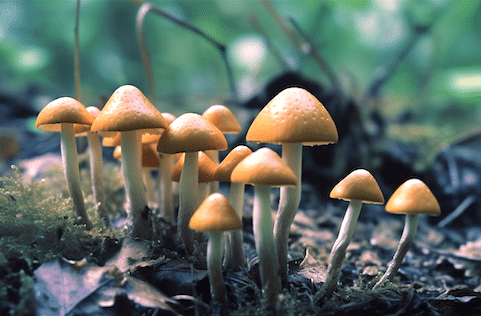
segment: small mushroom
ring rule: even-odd
[[[330,192],[330,197],[350,201],[342,222],[338,236],[331,250],[327,272],[327,277],[322,289],[325,297],[330,297],[332,293],[336,288],[339,277],[341,265],[345,257],[347,247],[351,239],[362,207],[362,203],[371,203],[380,204],[384,203],[384,199],[378,184],[370,172],[364,169],[356,169],[339,182]]]
[[[223,234],[225,231],[238,230],[242,230],[242,222],[226,198],[221,193],[215,193],[208,196],[200,205],[190,219],[189,223],[189,227],[194,230],[207,232],[209,236],[207,247],[207,263],[211,294],[214,300],[215,300],[226,306],[227,300],[226,290],[224,284],[222,271],[223,241]]]
[[[406,215],[405,225],[403,231],[398,247],[385,273],[373,288],[380,286],[387,280],[392,278],[396,273],[415,236],[417,230],[418,218],[420,214],[427,214],[431,216],[439,216],[441,212],[439,204],[431,191],[423,181],[414,178],[406,181],[394,192],[386,204],[385,208],[387,212]]]

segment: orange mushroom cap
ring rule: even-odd
[[[385,207],[387,212],[399,214],[427,214],[433,216],[439,216],[441,212],[439,204],[431,191],[424,182],[418,179],[409,179],[396,189],[388,201]]]
[[[365,203],[384,204],[384,198],[377,182],[370,172],[364,169],[356,169],[339,182],[331,191],[329,197],[346,200],[360,200]]]
[[[208,108],[201,116],[203,117],[218,128],[223,133],[239,133],[243,130],[232,112],[226,107],[222,105],[213,105]]]
[[[237,165],[231,173],[231,182],[238,183],[246,183],[254,185],[282,186],[287,185],[296,185],[297,181],[296,175],[294,173],[281,158],[279,155],[272,150],[266,147],[259,149],[248,156],[239,163]]]
[[[120,146],[121,142],[121,136],[120,132],[118,132],[112,136],[107,136],[103,137],[102,142],[102,146],[107,147],[113,147]]]
[[[38,115],[36,121],[36,127],[43,130],[50,131],[55,131],[59,132],[61,129],[61,123],[71,123],[85,125],[89,126],[93,124],[94,118],[80,102],[70,97],[61,97],[47,104]]]
[[[211,182],[216,180],[215,175],[216,165],[204,152],[200,151],[198,154],[199,158],[198,163],[198,182],[201,183],[207,182]],[[185,158],[185,154],[181,154],[180,158],[174,166],[172,172],[171,181],[179,182],[184,163]]]
[[[157,149],[159,152],[172,154],[182,152],[191,152],[209,150],[224,150],[228,148],[227,142],[224,136],[220,130],[201,116],[193,113],[187,113],[182,115],[170,124],[168,129],[165,130],[159,140]]]
[[[246,136],[247,141],[278,144],[285,143],[301,143],[308,146],[336,143],[338,140],[338,133],[335,125],[330,115],[321,102],[305,89],[293,87],[282,91],[273,98],[261,111],[254,120],[249,129]]]
[[[192,216],[189,222],[189,227],[194,230],[212,232],[218,232],[242,229],[242,222],[226,197],[219,193],[213,193],[206,198],[201,204]]]
[[[142,147],[142,167],[153,168],[159,168],[160,166],[160,155],[155,149],[154,145],[150,144],[143,144]]]
[[[221,181],[230,182],[231,174],[233,170],[241,161],[252,153],[252,150],[246,146],[240,145],[231,150],[231,151],[217,167],[216,166],[215,177],[217,181]]]

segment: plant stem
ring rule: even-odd
[[[227,233],[226,251],[225,258],[225,264],[226,270],[235,266],[247,267],[247,262],[244,247],[242,230],[236,230]],[[243,215],[243,210],[244,192],[245,184],[241,183],[230,183],[230,190],[229,201],[233,208],[236,212],[238,216],[242,219]]]
[[[110,225],[108,216],[108,212],[105,203],[104,199],[103,176],[103,168],[102,147],[99,138],[98,134],[87,131],[87,135],[89,151],[90,165],[92,186],[93,192],[94,203],[98,205],[98,212],[99,216],[104,222],[107,227]]]
[[[226,305],[227,301],[226,291],[223,278],[222,269],[223,240],[223,232],[209,232],[209,237],[207,245],[207,264],[210,286],[211,295],[213,299],[219,302],[223,305]]]

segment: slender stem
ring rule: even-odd
[[[80,0],[77,0],[76,5],[75,25],[74,34],[75,39],[74,56],[74,70],[75,84],[75,88],[76,100],[80,102],[81,102],[80,76],[79,73],[79,26],[80,4]]]
[[[281,289],[281,283],[279,267],[275,242],[274,243],[272,213],[270,203],[270,187],[265,185],[254,185],[255,193],[253,209],[253,230],[256,248],[259,259],[259,265],[262,289],[267,305],[269,309],[275,308]]]
[[[392,278],[396,273],[403,260],[403,259],[409,248],[413,240],[417,230],[418,220],[419,214],[411,215],[407,214],[406,217],[405,224],[401,238],[397,249],[386,271],[379,281],[375,285],[373,288],[375,288],[384,283],[384,281]]]
[[[225,267],[228,269],[237,266],[247,267],[247,262],[244,247],[242,230],[236,230],[227,233],[226,244],[226,248]],[[245,184],[241,183],[230,183],[230,190],[229,201],[231,205],[238,215],[242,220],[243,212],[244,192]]]
[[[130,212],[128,212],[128,222],[130,226],[131,236],[152,239],[152,223],[151,212],[147,205],[146,192],[142,179],[141,156],[141,135],[139,131],[134,130],[122,132],[121,137],[121,146],[122,168],[125,184],[126,194],[128,195],[130,203]]]
[[[186,152],[184,163],[179,182],[179,212],[177,222],[177,227],[180,237],[183,242],[186,249],[191,254],[193,250],[193,238],[192,233],[188,225],[190,219],[198,206],[198,152]]]
[[[142,173],[143,181],[146,191],[147,206],[148,204],[152,205],[153,201],[154,203],[154,197],[153,199],[154,194],[153,189],[153,181],[150,168],[142,167]]]
[[[93,192],[94,203],[98,205],[98,211],[99,217],[103,220],[107,227],[110,225],[108,216],[108,212],[105,203],[104,199],[103,176],[103,168],[102,147],[99,138],[98,134],[89,132],[87,132],[87,136],[89,148],[90,165],[92,186]]]
[[[285,186],[280,188],[280,195],[279,206],[274,225],[274,234],[276,242],[278,261],[280,266],[281,276],[284,281],[287,277],[288,235],[289,237],[290,227],[298,210],[301,196],[302,184],[301,186],[302,168],[302,143],[286,143],[282,145],[282,158],[295,174],[297,179],[297,186]]]
[[[80,179],[78,163],[78,158],[76,142],[74,134],[74,128],[72,123],[61,123],[61,153],[64,173],[68,187],[77,215],[81,217],[88,230],[92,229],[92,224],[87,214],[84,202],[83,195],[80,184]]]
[[[138,11],[136,21],[136,25],[137,37],[139,44],[145,71],[147,77],[147,81],[149,88],[150,101],[154,104],[156,103],[155,88],[152,66],[147,47],[143,33],[143,28],[145,17],[152,7],[152,4],[148,3],[143,3]]]
[[[226,291],[223,278],[222,269],[223,240],[223,232],[209,232],[209,237],[207,245],[207,264],[210,286],[211,295],[213,299],[219,302],[223,305],[226,305],[227,299]]]
[[[174,156],[170,154],[163,153],[161,158],[160,179],[160,209],[161,217],[170,222],[173,223],[175,222],[174,214],[173,199],[173,184],[171,178],[172,171],[173,167],[173,160]]]
[[[334,290],[336,289],[342,263],[345,258],[346,251],[351,239],[361,210],[362,204],[362,200],[351,200],[347,209],[337,238],[331,250],[327,272],[327,277],[323,287],[325,297],[330,297]]]

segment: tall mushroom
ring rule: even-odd
[[[124,178],[126,191],[130,202],[130,209],[128,213],[128,222],[131,236],[148,239],[152,239],[152,224],[151,211],[147,205],[146,192],[142,181],[141,160],[141,136],[142,132],[153,132],[168,128],[168,125],[160,112],[156,109],[139,89],[131,85],[124,85],[115,90],[96,119],[94,121],[91,128],[91,132],[98,132],[114,134],[117,132],[121,132],[121,154],[122,160],[121,167]]]
[[[193,240],[191,232],[188,226],[189,221],[192,215],[199,205],[198,196],[198,152],[206,150],[223,150],[227,149],[227,141],[220,130],[199,115],[192,113],[187,113],[180,116],[170,124],[168,129],[163,132],[160,138],[157,146],[157,150],[162,153],[172,154],[185,152],[185,160],[179,184],[179,212],[177,222],[177,227],[179,236],[187,251],[191,253],[193,250]]]
[[[375,284],[375,288],[383,284],[385,280],[390,279],[395,275],[405,256],[413,240],[417,230],[418,218],[420,214],[427,214],[431,216],[439,216],[441,212],[439,204],[431,191],[423,181],[414,178],[408,180],[396,189],[386,204],[385,208],[387,212],[406,215],[405,225],[403,231],[398,247],[386,271],[379,281]]]
[[[364,169],[356,169],[339,182],[330,192],[330,197],[350,201],[342,222],[338,236],[331,250],[327,272],[327,277],[323,286],[324,296],[329,297],[335,289],[339,278],[340,270],[343,261],[345,257],[347,247],[349,244],[355,228],[361,209],[363,203],[369,203],[380,204],[384,203],[384,198],[378,184],[370,172]]]
[[[287,277],[287,260],[288,238],[290,227],[297,212],[301,196],[302,152],[302,145],[314,146],[335,143],[339,140],[336,127],[330,115],[321,102],[305,89],[293,87],[282,91],[271,100],[260,112],[254,120],[247,133],[246,140],[261,143],[282,144],[282,158],[297,176],[297,186],[281,188],[279,206],[275,222],[274,233],[278,250],[278,258],[281,269],[281,274],[283,278]]]
[[[38,115],[36,121],[36,127],[43,130],[52,131],[56,131],[61,133],[61,153],[64,173],[77,216],[78,215],[89,230],[92,228],[92,224],[87,214],[80,184],[77,147],[75,139],[74,124],[83,125],[91,125],[95,119],[92,116],[81,103],[74,99],[69,97],[61,97],[47,104]]]
[[[212,298],[225,306],[227,302],[226,290],[223,279],[222,268],[223,240],[223,231],[242,230],[242,222],[235,212],[227,199],[221,193],[215,193],[210,195],[202,202],[189,221],[189,227],[194,230],[203,231],[207,232],[209,236],[207,248],[207,263],[211,294]]]
[[[276,245],[274,241],[272,212],[270,202],[270,188],[277,186],[293,186],[297,183],[296,175],[278,155],[271,149],[265,147],[257,150],[238,163],[231,173],[231,181],[238,183],[245,183],[253,185],[255,194],[253,209],[253,230],[256,248],[259,259],[259,264],[262,288],[262,291],[266,299],[268,308],[275,308],[281,289],[281,280],[277,256]]]

